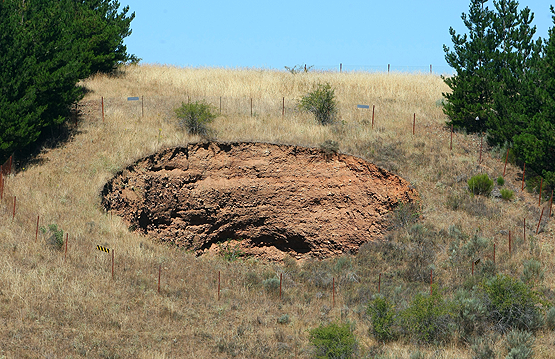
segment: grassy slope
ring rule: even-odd
[[[330,138],[339,142],[341,151],[361,156],[401,175],[415,186],[422,196],[421,224],[434,233],[434,256],[424,267],[435,266],[435,280],[448,289],[465,280],[471,268],[447,266],[450,224],[459,226],[462,232],[496,240],[501,271],[519,276],[524,259],[532,257],[549,264],[553,254],[553,224],[548,224],[540,235],[532,236],[539,218],[537,196],[520,190],[519,169],[508,165],[505,185],[516,190],[514,202],[467,199],[465,178],[482,171],[496,177],[503,173],[502,154],[485,151],[483,165],[478,167],[479,138],[455,133],[453,151],[449,151],[449,132],[442,127],[445,120],[438,102],[447,88],[439,77],[428,75],[345,73],[291,73],[256,70],[190,69],[153,66],[138,66],[125,69],[121,77],[96,76],[82,83],[90,91],[83,101],[94,110],[80,119],[76,136],[62,147],[43,152],[41,164],[25,169],[6,180],[6,191],[0,210],[0,354],[10,358],[46,356],[137,357],[309,357],[307,330],[331,319],[348,319],[355,323],[362,354],[377,343],[367,334],[368,323],[364,315],[364,303],[377,287],[377,274],[385,272],[382,287],[386,293],[401,285],[406,295],[426,288],[425,280],[392,274],[406,270],[402,262],[389,262],[373,257],[372,250],[363,250],[358,256],[313,263],[277,265],[244,261],[228,263],[216,258],[194,258],[185,251],[159,246],[127,229],[120,219],[110,217],[100,207],[99,192],[108,178],[134,160],[162,148],[199,140],[177,129],[171,111],[182,101],[204,98],[218,107],[221,96],[224,115],[213,123],[219,140],[254,140],[315,146]],[[319,82],[331,82],[339,99],[342,125],[319,127],[310,116],[294,113],[294,102]],[[42,225],[57,223],[70,237],[66,260],[63,252],[51,250],[44,233],[34,242],[37,214]],[[510,259],[506,254],[507,238],[503,231],[512,230],[518,243],[523,218],[527,218],[529,234],[538,247],[529,251],[529,243],[522,243]],[[280,303],[275,292],[264,289],[263,280],[284,274],[284,300]],[[537,356],[548,358],[553,333],[542,333],[535,343]],[[468,357],[468,348],[454,343],[440,349],[441,357]],[[389,240],[406,242],[410,227],[397,215],[397,227]],[[386,351],[405,358],[415,347],[401,341],[386,346]],[[99,244],[115,249],[115,281],[110,280],[110,255],[94,249]],[[357,104],[376,105],[375,130],[370,129],[370,111],[355,108]],[[554,269],[546,264],[543,287],[554,289]],[[335,307],[331,309],[331,277],[337,277],[338,289]],[[126,96],[144,96],[144,118],[140,118],[140,102],[126,102]],[[217,272],[222,273],[222,300],[216,302]],[[162,269],[161,295],[156,292],[159,264]],[[100,117],[100,96],[105,97],[105,122]],[[17,195],[17,214],[12,222],[11,202]],[[286,313],[292,322],[279,325],[277,319]],[[413,114],[416,113],[416,135],[411,136]],[[285,97],[286,115],[281,117],[282,98]],[[254,105],[254,116],[250,116],[250,97]]]

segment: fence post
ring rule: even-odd
[[[102,122],[104,122],[105,117],[104,108],[104,104],[103,97],[101,97],[101,106],[102,118]]]
[[[390,64],[388,64],[388,75],[390,72]]]
[[[414,137],[415,131],[415,121],[416,117],[414,112],[413,119],[413,126],[412,133]]]
[[[16,208],[16,196],[14,196],[13,205],[13,213],[12,220],[16,219],[15,218]]]
[[[253,100],[251,96],[250,101],[250,112],[252,118],[253,115]]]
[[[432,74],[432,64],[430,64],[430,74]]]
[[[378,289],[378,293],[380,293],[381,289],[381,273],[379,273]]]
[[[220,300],[220,280],[221,278],[220,271],[218,271],[218,285],[217,289],[218,301]]]
[[[503,177],[505,176],[507,163],[508,161],[509,148],[507,148],[506,157],[506,159],[504,167]]]
[[[114,251],[116,250],[112,249],[112,281],[114,278]]]
[[[340,74],[342,71],[342,63],[340,63]]]
[[[543,215],[544,211],[543,207],[542,210],[539,221],[537,227],[536,234],[540,233],[539,232],[539,229]]]
[[[39,224],[40,216],[41,215],[37,215],[36,233],[35,242],[36,243],[38,239]]]
[[[522,181],[521,192],[524,188],[525,172],[526,163],[524,162],[523,170]]]
[[[541,178],[540,183],[539,198],[539,204],[537,205],[541,206],[542,190],[543,182],[543,178]]]
[[[282,117],[284,116],[285,112],[284,97],[282,99]]]
[[[480,151],[480,152],[478,165],[479,164],[481,164],[482,160],[482,156],[483,140],[483,132],[481,135]]]
[[[375,109],[375,105],[373,105],[372,116],[372,130],[374,127],[374,117]]]

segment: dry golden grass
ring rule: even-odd
[[[445,118],[438,103],[447,88],[439,77],[431,75],[348,73],[291,73],[251,69],[199,69],[144,65],[125,68],[117,78],[99,75],[81,82],[88,92],[82,103],[92,110],[82,115],[73,138],[57,148],[43,151],[39,163],[8,178],[0,212],[0,308],[0,358],[50,357],[159,358],[237,357],[242,358],[311,357],[307,331],[329,320],[348,320],[355,323],[363,357],[377,344],[369,334],[363,299],[376,291],[378,272],[391,273],[395,268],[367,251],[359,256],[321,262],[275,264],[246,260],[228,263],[219,258],[196,258],[183,250],[163,246],[130,231],[120,219],[106,214],[100,205],[100,191],[109,177],[135,160],[163,148],[198,141],[176,127],[172,110],[183,101],[205,99],[219,109],[221,97],[223,114],[213,124],[218,140],[248,140],[317,146],[328,138],[339,142],[341,151],[357,155],[395,172],[411,182],[421,194],[421,224],[446,234],[451,225],[459,226],[463,232],[497,240],[497,256],[501,272],[521,275],[523,259],[534,257],[544,263],[545,277],[541,286],[553,291],[555,271],[551,264],[554,250],[552,222],[545,225],[542,233],[533,237],[540,213],[535,195],[520,191],[520,170],[508,165],[506,187],[516,190],[513,202],[485,199],[481,205],[471,201],[469,210],[453,210],[448,198],[465,193],[466,178],[483,171],[495,178],[503,173],[502,154],[484,150],[482,166],[478,166],[479,138],[456,133],[449,151],[449,133],[444,127]],[[327,127],[318,126],[312,118],[295,110],[295,102],[318,82],[329,82],[336,90],[342,123]],[[468,275],[471,267],[454,269],[446,265],[448,242],[438,241],[435,279],[446,286]],[[37,214],[43,227],[55,223],[69,235],[67,255],[48,246],[45,233],[35,238]],[[470,358],[469,349],[461,343],[419,350],[439,358]],[[507,253],[507,236],[504,231],[514,231],[517,244],[521,235],[523,217],[527,219],[528,239],[533,238],[536,248],[522,242],[510,258]],[[385,353],[407,359],[416,347],[408,342],[398,341],[383,347]],[[280,301],[277,293],[265,290],[262,281],[280,274],[284,275],[284,299]],[[543,332],[535,347],[539,357],[548,358],[552,353],[553,334]],[[115,249],[115,279],[111,280],[111,255],[96,250],[96,244]],[[336,304],[331,309],[331,276],[338,278]],[[127,96],[144,96],[144,117],[141,117],[141,101],[127,102]],[[388,282],[384,274],[383,291],[400,284],[397,278]],[[217,271],[222,274],[221,301],[217,301]],[[278,324],[277,319],[286,313],[291,318],[290,324]],[[157,293],[158,266],[162,268],[161,294]],[[372,105],[376,105],[374,130],[370,126]],[[17,213],[12,221],[13,196],[17,196]],[[100,98],[104,97],[105,121],[101,119]],[[412,115],[416,113],[416,134],[412,136]],[[356,109],[356,104],[370,104],[370,110]],[[414,284],[423,291],[427,283]],[[250,116],[250,98],[254,109]]]

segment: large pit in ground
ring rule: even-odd
[[[320,149],[262,143],[222,143],[212,142],[167,149],[139,160],[117,174],[105,186],[102,192],[102,203],[105,209],[123,217],[136,230],[193,251],[199,255],[207,252],[233,248],[244,254],[279,260],[288,254],[300,260],[312,257],[323,258],[346,253],[356,253],[361,244],[379,238],[386,226],[386,215],[400,203],[408,203],[417,199],[417,194],[407,181],[360,158],[341,154],[328,155]]]

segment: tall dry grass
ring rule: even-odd
[[[181,102],[203,99],[213,104],[218,111],[222,98],[222,114],[212,125],[220,141],[247,140],[316,146],[328,139],[338,141],[341,150],[367,159],[408,179],[421,195],[420,223],[436,232],[435,279],[447,288],[469,275],[470,266],[453,269],[447,266],[450,226],[497,241],[499,270],[519,276],[524,258],[539,258],[546,274],[541,284],[546,292],[553,291],[553,224],[547,222],[539,235],[533,235],[540,216],[536,194],[520,191],[520,169],[508,165],[505,186],[516,190],[514,201],[468,199],[465,180],[482,171],[495,178],[503,172],[503,155],[491,149],[484,151],[482,165],[478,165],[479,137],[455,133],[452,152],[449,148],[450,137],[439,102],[447,88],[439,77],[431,75],[360,73],[292,73],[251,69],[184,68],[144,65],[124,68],[118,76],[97,75],[80,83],[89,91],[79,107],[83,110],[72,139],[56,148],[42,151],[36,165],[21,169],[6,181],[6,190],[0,209],[0,301],[0,358],[43,357],[164,358],[233,357],[311,357],[307,330],[329,320],[351,320],[361,345],[360,355],[369,357],[378,344],[369,335],[364,303],[376,292],[378,273],[384,272],[383,291],[391,294],[397,286],[412,285],[414,290],[426,290],[426,281],[405,284],[393,273],[404,269],[364,250],[358,256],[318,262],[276,264],[245,260],[228,263],[219,258],[196,258],[184,250],[166,247],[128,230],[122,220],[107,213],[100,207],[100,191],[107,180],[128,164],[159,149],[200,140],[177,128],[173,111]],[[329,82],[335,89],[342,121],[330,127],[318,126],[313,118],[295,110],[295,102],[318,82]],[[40,232],[35,242],[37,215],[41,226],[56,224],[69,236],[67,255],[48,246],[47,235]],[[443,358],[471,357],[467,346],[456,343],[438,348],[419,348]],[[399,341],[382,347],[382,351],[396,357],[409,357],[415,346],[409,342]],[[546,332],[536,345],[538,357],[549,358],[554,334]],[[263,282],[281,275],[284,279],[284,299]],[[394,240],[402,241],[410,227],[395,219]],[[115,276],[111,279],[111,255],[96,250],[96,244],[115,249]],[[507,253],[507,231],[511,230],[518,246],[510,257]],[[337,278],[336,304],[331,308],[331,278]],[[528,225],[527,242],[522,241],[521,226],[525,217]],[[141,101],[127,102],[127,96],[141,96],[145,105],[142,117]],[[221,272],[221,301],[217,301],[217,272]],[[16,216],[12,221],[12,196],[17,196]],[[375,105],[375,128],[371,127],[371,105]],[[157,292],[158,269],[161,268],[161,293]],[[411,132],[414,113],[417,117],[414,137]],[[105,118],[101,117],[101,98],[104,98]],[[284,315],[288,315],[290,323],[277,322]],[[356,108],[357,104],[370,105],[370,110]],[[252,97],[253,115],[249,112]]]

